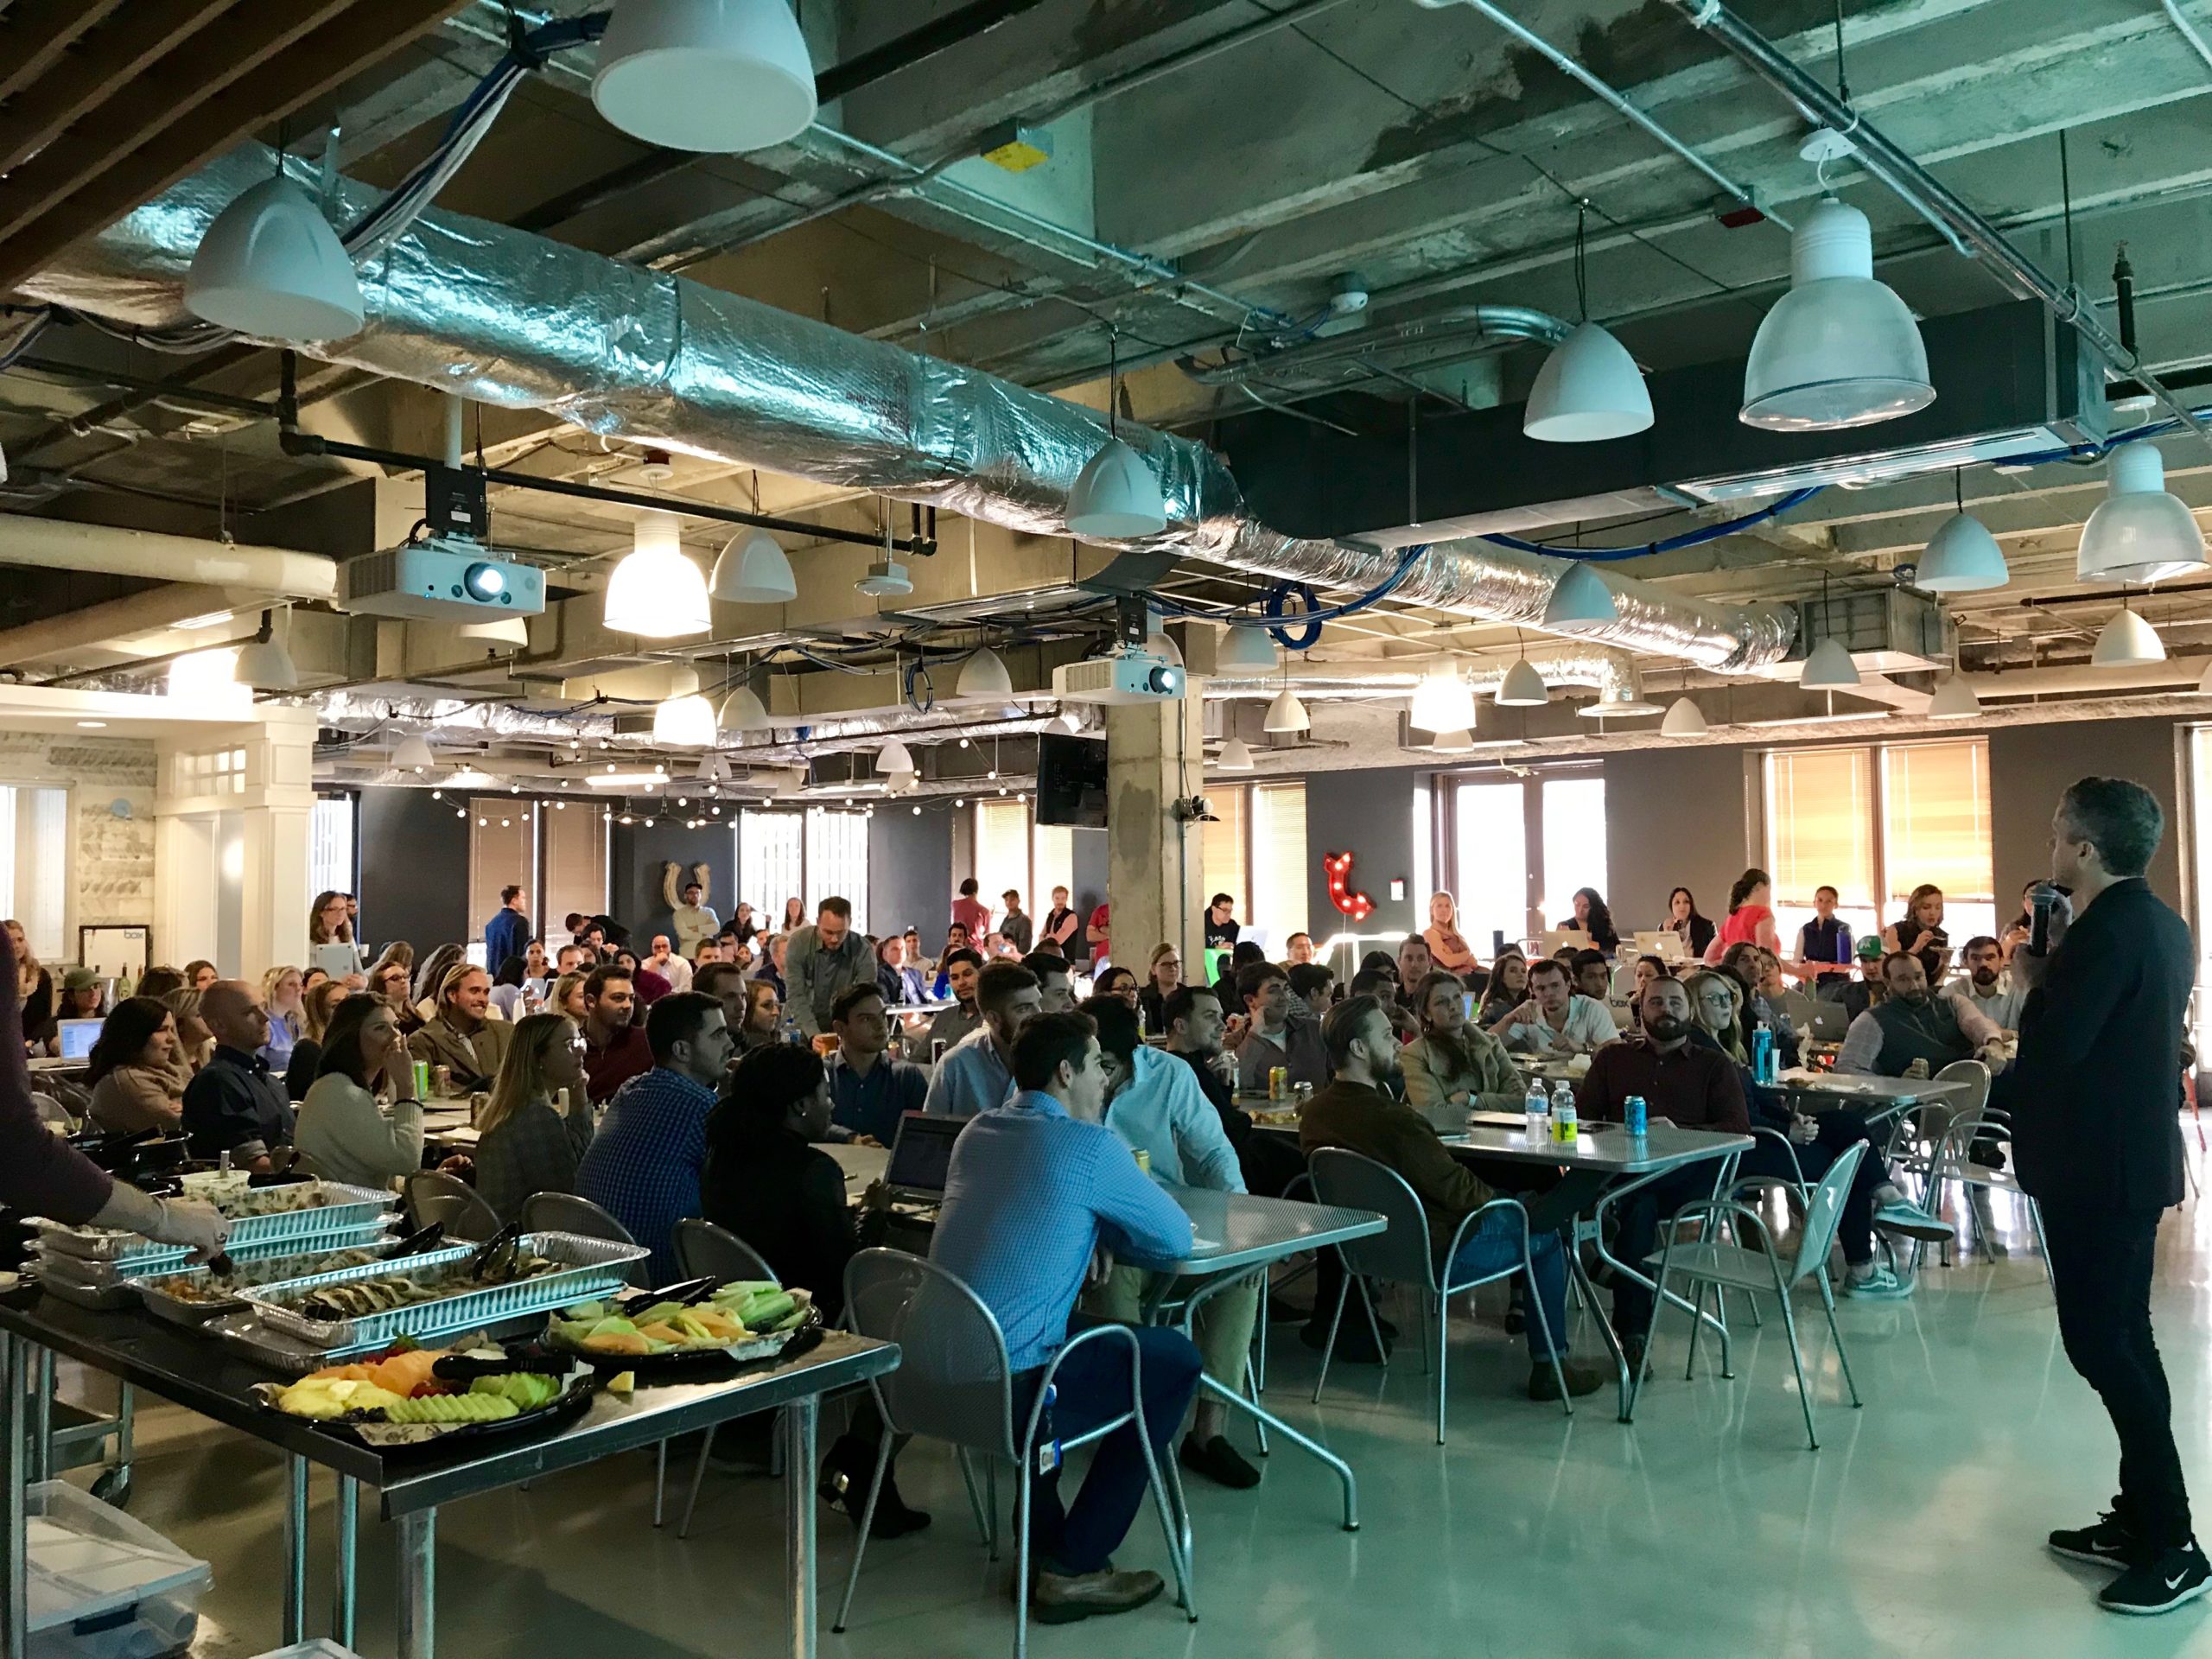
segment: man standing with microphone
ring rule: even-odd
[[[2142,876],[2164,834],[2163,813],[2152,794],[2134,782],[2091,776],[2065,791],[2052,822],[2052,880],[2063,892],[2037,891],[2037,935],[2015,956],[2015,969],[2029,986],[2013,1077],[2013,1141],[2020,1185],[2040,1203],[2059,1326],[2070,1363],[2101,1396],[2120,1440],[2120,1494],[2094,1526],[2051,1532],[2048,1543],[2056,1554],[2121,1570],[2099,1599],[2113,1612],[2156,1615],[2194,1599],[2212,1587],[2212,1569],[2194,1538],[2180,1459],[2172,1433],[2171,1394],[2153,1337],[2149,1306],[2159,1220],[2183,1198],[2179,1056],[2194,969],[2189,926],[2152,893]]]

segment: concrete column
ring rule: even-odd
[[[1174,799],[1203,791],[1204,770],[1202,685],[1194,680],[1181,701],[1109,707],[1105,710],[1109,771],[1108,893],[1111,960],[1143,977],[1153,950],[1160,943],[1174,944],[1185,963],[1195,963],[1204,896],[1197,827],[1176,821],[1170,808]]]

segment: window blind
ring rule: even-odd
[[[534,813],[531,803],[513,795],[475,797],[468,803],[471,817],[469,911],[464,938],[481,947],[483,925],[500,906],[500,889],[513,883],[529,887],[537,867]],[[499,963],[487,965],[495,973]]]
[[[1280,960],[1291,933],[1308,931],[1308,862],[1304,783],[1259,784],[1251,787],[1250,891],[1241,905],[1239,913],[1254,926],[1266,929],[1270,954]]]
[[[978,801],[975,807],[975,850],[972,871],[979,884],[978,899],[995,920],[1005,910],[1002,893],[1010,887],[1023,893],[1026,909],[1030,895],[1031,828],[1027,804],[1001,798]]]
[[[1873,752],[1862,747],[1770,752],[1764,760],[1768,865],[1777,906],[1809,906],[1815,888],[1825,884],[1837,888],[1842,906],[1851,909],[1872,908],[1876,903],[1873,841]],[[1706,907],[1716,920],[1726,912],[1725,893],[1719,908]]]
[[[1051,908],[1051,892],[1056,886],[1069,889],[1071,904],[1075,898],[1072,868],[1072,837],[1070,827],[1039,824],[1034,829],[1031,878],[1034,890],[1024,890],[1024,910],[1040,919]]]
[[[1943,889],[1948,902],[1993,898],[1992,835],[1986,741],[1974,739],[1887,747],[1883,752],[1886,898],[1900,903],[1915,887],[1929,882]]]
[[[866,817],[856,812],[811,807],[805,819],[805,882],[806,915],[812,919],[823,898],[839,895],[851,906],[851,926],[864,933],[868,928],[868,828]]]
[[[534,924],[541,937],[552,934],[548,944],[557,945],[560,924],[568,913],[597,914],[606,912],[608,902],[608,826],[595,802],[580,802],[571,806],[556,803],[539,813],[543,871],[543,892],[530,895]],[[724,895],[716,894],[715,902],[724,902]]]
[[[1249,919],[1254,912],[1247,860],[1249,787],[1244,785],[1232,785],[1209,791],[1207,798],[1218,821],[1203,823],[1199,852],[1203,891],[1195,899],[1201,911],[1216,893],[1228,893],[1236,901],[1236,914]]]
[[[803,896],[804,833],[803,816],[797,811],[759,811],[746,810],[740,816],[739,896],[752,905],[756,918],[765,928],[779,929],[788,898]]]

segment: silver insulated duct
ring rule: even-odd
[[[855,336],[765,304],[480,220],[429,213],[361,270],[369,321],[355,337],[303,346],[308,354],[504,406],[539,408],[591,432],[930,505],[1030,533],[1064,535],[1067,492],[1107,433],[1101,414],[955,364]],[[200,235],[221,208],[275,165],[270,150],[252,144],[183,181],[22,285],[29,295],[123,323],[159,327],[181,321],[182,282]],[[1121,435],[1147,454],[1169,502],[1169,530],[1141,544],[1269,577],[1363,591],[1395,569],[1396,556],[1337,543],[1291,539],[1254,521],[1224,462],[1200,442],[1127,426]],[[1619,617],[1580,638],[1724,670],[1751,669],[1782,659],[1794,639],[1794,619],[1784,610],[1711,605],[1607,573]],[[1494,622],[1540,628],[1546,600],[1567,563],[1463,543],[1437,547],[1417,561],[1395,596]],[[334,217],[349,221],[378,200],[368,188],[340,180]]]

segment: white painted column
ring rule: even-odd
[[[314,794],[312,768],[315,717],[309,710],[263,706],[251,723],[197,731],[162,740],[156,801],[155,958],[173,966],[200,956],[217,961],[222,970],[255,982],[270,965],[303,962],[310,889],[308,855]],[[240,873],[234,960],[218,956],[219,940],[230,932],[219,912],[223,814],[238,813]]]
[[[1192,681],[1185,700],[1106,708],[1109,779],[1108,895],[1112,963],[1128,966],[1143,980],[1153,950],[1162,942],[1174,944],[1185,963],[1195,963],[1204,895],[1198,827],[1178,822],[1170,810],[1175,798],[1203,792],[1204,771],[1202,683]]]

